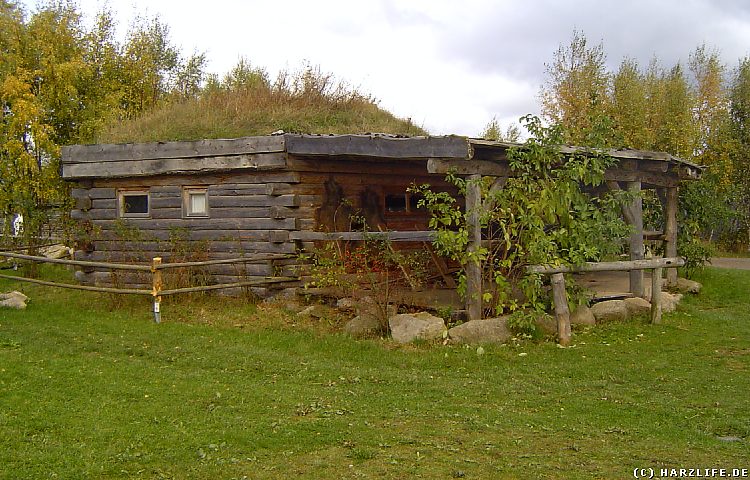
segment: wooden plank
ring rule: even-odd
[[[481,247],[481,226],[480,222],[481,196],[481,175],[473,174],[468,177],[466,185],[466,209],[468,216],[467,220],[468,240],[467,250],[470,254],[470,258],[465,268],[466,272],[466,296],[465,303],[469,320],[478,320],[483,318],[483,306],[482,266],[481,261],[476,256],[471,260],[471,255],[476,253]]]
[[[88,197],[93,200],[104,199],[116,199],[116,189],[110,187],[108,188],[75,188],[71,189],[71,196],[74,198],[84,197]]]
[[[684,265],[684,259],[679,257],[667,258],[656,258],[631,261],[601,262],[588,262],[578,266],[547,266],[539,265],[529,266],[525,269],[530,273],[537,273],[550,274],[561,273],[584,272],[619,271],[627,271],[635,269],[643,270],[660,267],[664,268],[669,267],[679,267]]]
[[[486,176],[507,177],[511,174],[509,165],[492,161],[484,160],[455,160],[437,159],[433,158],[428,160],[427,165],[427,171],[432,174],[446,174],[450,171],[454,171],[457,175],[466,175],[477,174]]]
[[[269,170],[281,170],[286,168],[286,157],[284,153],[261,153],[215,157],[167,158],[149,160],[105,161],[93,163],[68,163],[62,165],[62,178],[66,179],[89,178],[110,178],[151,176],[163,174],[196,173],[203,173],[215,171],[242,170],[264,171]]]
[[[369,175],[385,175],[397,178],[402,177],[418,177],[427,175],[426,165],[427,159],[417,159],[413,161],[386,159],[378,161],[366,161],[359,159],[344,159],[332,157],[303,157],[289,156],[288,168],[293,171],[323,175],[335,173],[358,175],[365,173]]]
[[[651,321],[653,324],[657,324],[661,323],[662,315],[661,297],[662,283],[662,267],[656,267],[652,272],[651,306]]]
[[[471,148],[466,137],[452,135],[447,136],[397,138],[388,136],[372,135],[348,135],[318,136],[286,134],[286,149],[289,154],[302,155],[349,156],[387,158],[427,158],[434,157],[457,158],[471,158]]]
[[[258,153],[283,152],[285,148],[285,141],[284,136],[257,136],[232,139],[211,139],[195,141],[187,141],[117,144],[79,145],[62,147],[62,163],[99,162],[103,161],[160,159],[248,154]]]
[[[564,274],[562,273],[556,273],[551,276],[551,281],[555,314],[558,330],[558,340],[560,345],[567,346],[570,344],[571,334],[570,317],[566,292]]]

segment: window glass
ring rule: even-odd
[[[149,216],[149,196],[147,192],[121,192],[120,197],[120,214],[124,217],[128,217]]]
[[[209,212],[208,197],[208,192],[207,188],[203,187],[198,188],[194,187],[187,187],[183,189],[183,208],[184,216],[189,217],[207,217]]]

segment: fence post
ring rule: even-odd
[[[568,306],[565,285],[564,273],[556,273],[551,276],[551,282],[553,293],[553,297],[555,312],[555,316],[557,321],[559,342],[560,345],[565,346],[569,345],[571,336],[570,316]]]
[[[157,268],[162,264],[162,257],[154,257],[152,260],[151,273],[152,271],[152,285],[153,309],[154,319],[155,323],[160,323],[161,317],[160,306],[161,298],[160,293],[163,287],[161,270]]]
[[[661,301],[662,277],[662,267],[653,268],[652,275],[651,302],[651,320],[653,324],[657,324],[661,323],[662,311]]]

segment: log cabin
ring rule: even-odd
[[[357,238],[347,232],[364,225],[352,225],[352,213],[372,231],[386,230],[394,240],[427,241],[428,214],[406,190],[413,184],[431,184],[432,188],[457,193],[443,178],[449,170],[472,179],[478,176],[509,177],[507,150],[516,144],[454,136],[406,137],[376,134],[354,135],[319,135],[281,134],[259,137],[137,144],[76,145],[63,148],[62,177],[71,183],[75,207],[71,215],[80,225],[75,257],[81,260],[148,263],[152,257],[177,260],[173,241],[176,236],[190,244],[201,243],[206,259],[230,258],[252,253],[293,254],[314,247],[314,242],[334,238]],[[702,167],[665,153],[630,150],[607,151],[619,162],[605,173],[609,189],[656,189],[664,204],[665,231],[647,233],[664,241],[667,256],[676,256],[677,189],[680,181],[700,178]],[[209,272],[214,281],[221,283],[235,281],[238,275],[261,278],[277,275],[294,276],[296,258],[247,266],[241,273],[232,265],[212,265]],[[631,259],[643,258],[643,222],[640,198],[622,212],[633,228],[630,244]],[[76,272],[77,279],[84,284],[110,285],[115,281],[109,271],[89,269]],[[631,272],[631,289],[637,294],[643,283],[642,272]],[[471,209],[477,200],[474,192],[467,191],[464,208]],[[563,155],[589,151],[579,147],[560,147]],[[255,289],[262,296],[274,293],[270,287]],[[473,228],[474,245],[481,241],[479,229]],[[135,277],[117,281],[148,283]]]

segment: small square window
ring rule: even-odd
[[[186,217],[208,217],[208,193],[206,188],[185,188],[183,192],[183,209]]]
[[[119,204],[119,211],[120,217],[129,218],[140,218],[149,217],[150,213],[149,206],[149,195],[148,191],[121,191],[118,196]]]

